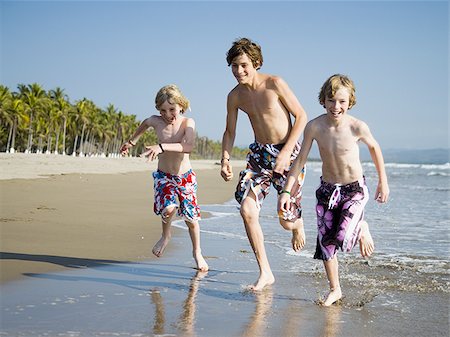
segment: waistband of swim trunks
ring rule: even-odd
[[[193,171],[192,167],[191,169],[190,169],[184,173],[179,175],[175,175],[173,174],[167,173],[158,169],[157,168],[157,173],[161,174],[167,177],[168,178],[185,178],[189,176]]]
[[[343,189],[359,187],[362,187],[366,185],[366,180],[364,175],[362,178],[358,180],[347,184],[343,184],[335,183],[335,184],[324,181],[322,177],[320,177],[321,185],[322,186],[323,186],[326,188],[330,188],[334,189],[334,188],[339,186],[340,187]]]

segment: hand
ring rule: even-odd
[[[221,170],[221,174],[222,178],[226,181],[231,181],[233,177],[232,167],[229,162],[230,161],[224,161],[222,164]]]
[[[389,188],[387,184],[385,184],[379,183],[376,190],[375,195],[375,200],[380,203],[385,203],[388,201],[389,195]]]
[[[291,202],[290,195],[287,193],[281,193],[278,198],[278,210],[283,212],[287,212],[290,210],[291,206]]]
[[[132,146],[129,142],[127,142],[123,144],[122,145],[120,149],[120,154],[123,156],[127,155],[129,152],[129,148],[133,147]]]
[[[289,170],[291,164],[290,153],[286,152],[288,151],[280,151],[276,159],[275,165],[274,168],[274,172],[276,172],[282,174],[286,171],[290,171]]]
[[[142,153],[141,153],[140,157],[147,157],[148,161],[152,161],[157,158],[160,153],[162,153],[162,151],[159,145],[152,145],[150,146],[145,146],[146,149],[147,150]]]

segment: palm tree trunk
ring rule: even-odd
[[[65,145],[66,141],[66,128],[67,120],[68,119],[64,118],[63,131],[63,150],[62,154],[65,155],[66,153],[66,149]]]

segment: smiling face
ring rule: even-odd
[[[325,110],[326,108],[327,116],[332,120],[340,120],[346,113],[349,108],[350,102],[350,92],[348,88],[344,87],[340,87],[335,93],[333,97],[326,97],[324,104]]]
[[[175,124],[175,123],[180,116],[181,112],[182,114],[182,109],[179,105],[175,103],[171,103],[167,100],[160,105],[159,110],[160,114],[164,121],[168,124]]]
[[[241,84],[250,84],[254,77],[257,71],[247,54],[244,53],[239,55],[234,58],[231,64],[232,72],[237,81]]]

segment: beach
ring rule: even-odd
[[[342,280],[345,297],[342,304],[323,309],[314,302],[325,293],[327,285],[321,264],[310,257],[314,247],[315,227],[307,226],[307,246],[303,252],[294,254],[290,246],[290,234],[280,228],[274,215],[274,194],[265,203],[260,217],[266,235],[266,247],[276,279],[275,284],[258,293],[246,292],[246,285],[253,283],[258,275],[257,265],[246,236],[236,203],[232,200],[237,174],[245,162],[231,162],[235,170],[235,180],[226,184],[221,178],[217,161],[191,161],[199,182],[198,198],[202,212],[201,228],[202,250],[211,269],[208,273],[197,273],[192,256],[189,236],[183,221],[175,221],[172,239],[162,258],[153,257],[150,250],[161,235],[160,219],[153,212],[153,192],[151,172],[156,166],[139,158],[79,158],[48,155],[0,154],[1,222],[0,291],[1,315],[0,336],[308,336],[449,336],[448,257],[436,260],[431,243],[429,257],[405,255],[405,260],[399,260],[390,250],[403,248],[384,242],[375,226],[373,235],[380,252],[371,260],[358,259],[357,247],[351,256],[342,260]],[[305,186],[304,207],[314,204],[313,186]],[[377,216],[384,224],[394,213],[378,209]],[[316,179],[321,167],[312,165],[307,174]],[[314,222],[313,215],[309,211],[304,213],[306,223]],[[440,243],[448,248],[447,228]],[[432,178],[441,179],[439,173]]]

